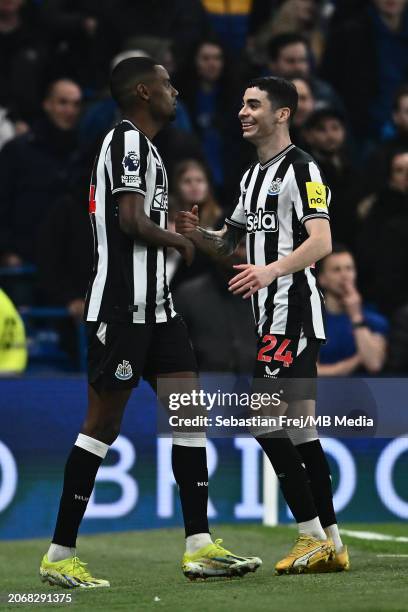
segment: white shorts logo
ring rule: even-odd
[[[129,380],[133,375],[133,373],[132,368],[129,362],[130,361],[123,360],[122,364],[118,364],[115,374],[115,377],[123,381]]]
[[[280,368],[274,369],[276,370],[271,371],[271,369],[266,364],[265,369],[265,373],[264,377],[272,378],[276,378],[280,370]]]

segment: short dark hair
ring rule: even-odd
[[[402,98],[408,96],[408,84],[404,84],[398,88],[394,95],[393,102],[393,112],[397,112],[399,109],[399,105]]]
[[[298,94],[295,86],[291,81],[278,77],[262,77],[260,78],[253,79],[247,84],[247,88],[255,87],[266,92],[273,108],[278,109],[278,108],[287,107],[290,109],[290,117],[292,118],[297,109],[298,101]]]
[[[137,84],[154,75],[154,68],[158,65],[156,61],[151,58],[145,57],[131,57],[119,62],[112,72],[110,80],[110,88],[113,99],[116,101],[121,110],[127,110],[135,103],[134,88]]]
[[[325,263],[330,256],[345,253],[351,254],[354,259],[354,255],[352,251],[346,244],[338,242],[333,242],[331,252],[322,259],[317,262],[316,266],[317,270],[317,274],[323,273]]]
[[[267,44],[267,56],[270,61],[276,61],[282,49],[290,45],[299,43],[304,44],[308,49],[308,44],[306,40],[302,35],[296,33],[286,32],[275,36],[271,38]]]
[[[339,110],[327,107],[326,108],[322,108],[315,111],[309,116],[305,123],[304,128],[308,130],[317,128],[324,120],[331,119],[335,119],[339,121],[344,127],[345,123],[345,119],[343,114]]]

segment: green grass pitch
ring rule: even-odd
[[[274,576],[274,563],[287,552],[296,535],[295,529],[286,527],[268,528],[257,525],[222,526],[213,527],[213,537],[223,537],[225,546],[238,554],[255,554],[263,558],[263,566],[254,574],[250,574],[241,579],[208,580],[201,582],[191,582],[185,579],[180,569],[180,561],[183,551],[183,533],[181,529],[173,529],[99,535],[80,538],[78,552],[81,559],[89,562],[92,573],[96,576],[110,579],[111,589],[77,590],[70,591],[42,584],[38,577],[39,560],[49,544],[46,540],[6,541],[1,542],[1,579],[0,610],[12,610],[18,608],[43,610],[62,608],[78,611],[114,610],[131,611],[145,610],[199,612],[272,611],[293,612],[311,610],[318,612],[406,612],[408,608],[408,556],[380,556],[385,555],[408,555],[408,543],[361,540],[349,537],[344,538],[351,554],[352,570],[347,573],[318,575]],[[72,593],[72,604],[7,604],[7,593]],[[385,525],[359,524],[343,526],[351,529],[372,531],[397,536],[408,535],[405,524],[389,524]]]

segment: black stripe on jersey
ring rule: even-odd
[[[147,276],[146,300],[145,319],[146,324],[155,322],[156,297],[157,275],[157,249],[152,246],[147,246],[147,268],[146,272]],[[151,220],[158,224],[160,221],[153,217],[161,214],[160,213],[151,211]]]
[[[146,324],[155,322],[156,299],[157,279],[157,251],[156,247],[149,246],[147,249],[147,276],[146,301],[145,320]],[[164,190],[164,176],[161,164],[152,151],[156,168],[155,194],[153,196],[152,206],[150,210],[150,219],[160,227],[160,223],[161,215],[160,210],[152,208],[156,202],[156,194],[159,189]]]
[[[310,305],[309,297],[303,296],[302,288],[306,286],[306,290],[309,289],[304,270],[295,272],[292,276],[293,280],[288,292],[288,306],[287,319],[285,333],[289,336],[300,337],[303,317],[302,312],[306,307],[302,300],[307,299]],[[304,226],[300,226],[294,206],[292,208],[292,223],[293,251],[302,243],[301,234],[305,232]]]
[[[157,249],[154,247],[147,247],[147,276],[146,299],[145,323],[154,323],[156,319],[156,308],[157,304],[156,300],[157,286]],[[164,206],[164,198],[167,191],[167,178],[160,158],[155,153],[153,148],[152,153],[156,167],[156,172],[155,191],[150,212],[150,219],[160,227],[161,214],[165,210],[161,207]],[[164,281],[163,292],[165,313],[169,321],[171,317],[169,299],[169,292],[166,280],[166,253],[164,248],[163,253],[164,267],[163,271]]]
[[[170,294],[168,285],[167,280],[167,248],[163,246],[163,251],[164,267],[163,271],[164,281],[164,307],[167,319],[169,322],[171,319],[171,315],[170,300],[169,298]],[[165,193],[168,193],[168,181],[166,169],[163,164],[164,178],[164,185]],[[168,219],[166,213],[165,221],[165,225],[164,229],[167,229],[168,225]]]
[[[146,177],[147,168],[149,153],[149,146],[146,137],[140,131],[139,134],[140,157],[140,177]]]
[[[110,145],[110,149],[111,159],[114,160],[118,159],[123,160],[124,156],[124,133],[130,129],[130,126],[128,127],[123,124],[120,124],[114,129]],[[112,188],[116,185],[118,186],[122,184],[122,166],[118,164],[112,164]],[[109,179],[105,186],[107,190],[110,182]]]
[[[261,172],[258,165],[258,172],[253,189],[251,197],[250,206],[250,212],[256,215],[260,189],[261,189],[263,182],[265,178],[265,172],[262,171]],[[249,263],[255,264],[255,242],[256,232],[251,232],[253,233],[248,234],[249,246]],[[260,312],[259,307],[259,301],[258,292],[252,295],[252,300],[254,316],[256,322],[259,321]],[[251,175],[252,178],[253,171]],[[255,165],[254,171],[256,167]]]
[[[265,265],[277,260],[278,256],[279,236],[280,232],[278,226],[278,232],[265,232],[265,243],[264,247],[265,257]],[[274,299],[277,289],[278,282],[277,279],[268,286],[268,294],[265,303],[266,320],[263,327],[262,333],[265,334],[269,331],[273,316],[274,306]],[[272,181],[283,180],[288,170],[291,163],[289,155],[286,155],[278,167]],[[278,218],[279,195],[268,195],[265,202],[265,211],[268,212],[274,211]]]
[[[104,169],[105,176],[104,178],[106,187],[105,194],[105,217],[106,239],[108,245],[115,245],[115,248],[110,249],[107,265],[107,271],[106,280],[100,307],[100,312],[114,312],[114,319],[121,320],[125,318],[128,322],[132,322],[132,311],[129,310],[129,305],[133,304],[134,300],[133,248],[133,239],[121,231],[118,222],[118,217],[119,211],[116,197],[112,204],[112,196],[109,190],[109,176],[106,165]],[[119,269],[122,279],[120,279],[116,276]]]
[[[296,164],[296,162],[293,163],[294,174],[297,185],[301,196],[302,202],[306,202],[308,199],[307,194],[306,183],[312,181],[308,164],[309,160],[305,158],[305,163]]]
[[[96,229],[96,221],[94,212],[91,213],[89,208],[89,216],[92,230],[93,240],[93,266],[91,274],[88,285],[87,292],[85,300],[85,310],[87,311],[89,303],[90,295],[93,283],[97,274],[99,255],[97,245],[98,247],[98,243]],[[96,156],[94,162],[91,175],[90,188],[90,194],[89,198],[91,198],[91,190],[94,189],[92,194],[95,199],[96,181],[96,172],[100,154],[100,151]],[[89,206],[90,208],[90,201]]]

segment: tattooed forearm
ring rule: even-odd
[[[203,246],[205,250],[207,250],[213,254],[219,256],[228,256],[233,253],[235,246],[231,240],[228,235],[228,231],[220,230],[222,231],[216,231],[206,230],[202,228],[198,228],[203,241]]]
[[[206,230],[199,227],[197,235],[199,238],[197,246],[207,253],[216,257],[227,257],[232,254],[243,236],[245,235],[245,230],[225,224],[223,228],[218,231]]]

